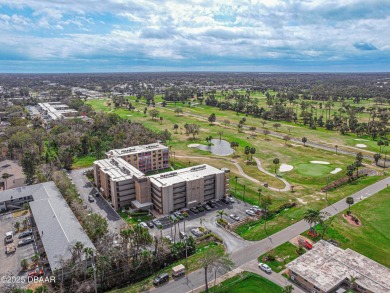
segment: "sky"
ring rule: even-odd
[[[0,0],[0,73],[113,72],[202,71],[298,72],[388,72],[390,68],[390,0],[180,0]]]

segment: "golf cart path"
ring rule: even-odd
[[[285,185],[285,187],[281,189],[269,186],[268,189],[278,192],[285,192],[290,190],[291,186],[285,179],[277,177],[277,176],[265,170],[261,165],[261,163],[259,159],[254,157],[255,160],[257,164],[258,169],[263,173],[270,176],[282,181]],[[209,157],[209,159],[222,160],[226,160],[234,164],[240,174],[241,175],[247,179],[255,183],[260,185],[264,185],[265,183],[258,180],[246,174],[238,162],[232,159],[222,158]],[[181,158],[200,159],[204,159],[204,157],[192,156],[184,156],[176,155],[176,157]]]

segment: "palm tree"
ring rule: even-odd
[[[273,164],[275,164],[275,176],[277,173],[277,167],[280,162],[281,161],[277,158],[276,157],[273,161]]]
[[[305,211],[304,216],[304,220],[310,225],[310,229],[312,229],[319,221],[320,223],[321,218],[321,214],[320,210],[316,209],[309,209]]]
[[[260,188],[258,188],[258,206],[260,206],[260,200],[262,189]]]
[[[219,217],[220,215],[220,219],[222,219],[223,215],[227,215],[227,213],[223,210],[218,210],[217,213]]]
[[[26,260],[28,259],[22,259],[21,262],[21,266],[23,270],[27,270],[27,269],[29,265],[28,261]]]
[[[81,260],[81,254],[83,250],[84,246],[83,242],[77,241],[74,246],[73,249],[78,260]]]
[[[305,136],[304,138],[303,136],[302,141],[304,143],[304,147],[307,141],[307,139]]]
[[[175,233],[174,231],[174,238],[173,239],[175,244],[176,234],[176,224],[178,223],[178,219],[176,217],[173,221]]]
[[[3,173],[2,177],[5,181],[4,180],[5,183],[4,190],[8,189],[7,188],[8,182],[7,184],[7,179],[12,176],[13,175],[11,175],[7,173]]]
[[[346,202],[349,206],[348,214],[350,214],[351,213],[350,208],[350,206],[354,204],[354,200],[353,197],[347,197],[346,200]]]

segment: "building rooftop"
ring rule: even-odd
[[[166,186],[185,181],[189,181],[207,176],[216,174],[220,173],[224,173],[224,171],[206,164],[202,164],[204,165],[200,165],[186,168],[177,170],[172,172],[168,172],[149,176],[152,183],[158,186]]]
[[[350,249],[343,250],[323,240],[314,244],[313,249],[288,264],[287,268],[296,273],[307,280],[315,286],[326,292],[336,289],[339,284],[346,279],[350,279],[351,276],[356,278],[356,284],[377,293],[381,293],[390,292],[390,269]]]
[[[53,182],[47,182],[8,190],[0,192],[0,202],[12,198],[18,198],[28,196],[32,196],[34,200],[30,202],[30,207],[46,253],[51,269],[54,270],[61,267],[61,260],[68,260],[72,256],[69,248],[79,241],[86,247],[95,248],[70,208]]]
[[[60,102],[48,102],[46,103],[38,103],[38,106],[43,110],[47,111],[47,115],[53,120],[61,119],[65,117],[63,114],[70,113],[77,113],[77,111],[73,109],[69,108],[69,106]]]
[[[140,171],[136,168],[124,160],[120,158],[112,157],[113,158],[96,161],[93,163],[96,164],[107,174],[111,177],[113,181],[119,181],[128,179],[132,179],[133,177],[134,176],[138,178],[143,177],[146,175]]]
[[[5,160],[0,162],[0,181],[4,182],[4,185],[5,189],[9,189],[14,188],[25,185],[25,176],[23,172],[22,166],[21,166],[16,162],[18,161],[9,160]],[[7,174],[11,176],[9,178],[3,179],[3,174]]]
[[[156,143],[145,145],[141,145],[120,149],[110,150],[110,151],[106,153],[107,157],[115,156],[116,157],[124,156],[132,154],[148,152],[148,151],[163,150],[165,149],[168,150],[168,147],[158,142]]]

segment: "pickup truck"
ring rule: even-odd
[[[6,254],[10,254],[15,252],[16,251],[16,247],[14,243],[9,243],[11,244],[6,245],[5,250],[6,248]]]

